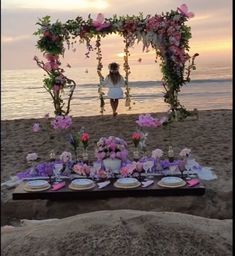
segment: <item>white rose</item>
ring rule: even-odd
[[[35,161],[38,157],[37,153],[31,153],[27,155],[26,158],[27,161]]]

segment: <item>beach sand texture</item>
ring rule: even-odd
[[[6,256],[15,255],[23,255],[27,256],[36,255],[51,255],[56,256],[62,255],[66,256],[77,255],[89,256],[94,255],[100,255],[107,256],[112,255],[133,256],[138,255],[142,256],[146,255],[150,256],[159,255],[177,255],[187,256],[212,255],[216,256],[231,255],[232,247],[232,220],[216,220],[178,213],[156,212],[125,210],[119,210],[115,211],[101,211],[78,215],[60,220],[53,220],[48,222],[32,224],[29,222],[25,222],[22,227],[2,230],[2,255]]]
[[[232,218],[232,110],[210,110],[199,112],[199,120],[190,120],[182,122],[175,122],[172,127],[172,143],[176,156],[185,147],[190,148],[195,159],[203,166],[213,167],[218,179],[211,181],[205,181],[206,189],[206,193],[202,196],[173,197],[121,198],[113,198],[102,200],[88,201],[90,200],[63,201],[59,202],[43,200],[21,201],[13,201],[11,198],[13,189],[2,189],[2,224],[9,224],[20,219],[32,219],[63,218],[77,214],[100,210],[128,209],[139,210],[181,212],[210,218],[225,219]],[[38,133],[32,133],[32,125],[39,119],[32,119],[24,120],[20,120],[2,121],[2,149],[1,153],[2,157],[2,173],[1,171],[2,182],[8,180],[10,176],[22,171],[28,167],[25,158],[29,152],[37,152],[41,161],[47,160],[49,152],[52,148],[60,155],[64,150],[71,151],[70,145],[66,140],[64,135],[56,135],[50,140],[46,131],[41,131]],[[115,118],[109,116],[73,117],[72,133],[78,131],[81,127],[85,127],[86,131],[90,134],[91,140],[88,148],[91,159],[95,159],[94,154],[94,147],[95,143],[100,137],[113,135],[118,136],[127,140],[130,155],[134,146],[131,140],[131,134],[136,128],[136,121],[139,116],[135,114],[129,114],[125,115],[120,115]],[[169,144],[169,134],[167,128],[150,128],[147,143],[147,152],[150,153],[153,149],[160,148],[166,152]],[[152,116],[157,117],[163,116],[163,113],[153,113]]]

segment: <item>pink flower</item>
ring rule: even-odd
[[[141,138],[141,134],[137,132],[134,132],[132,135],[132,139],[135,140],[139,140]]]
[[[185,16],[189,18],[190,18],[194,17],[194,13],[192,12],[188,12],[188,8],[186,4],[182,4],[181,6],[177,8],[178,11]]]
[[[45,114],[44,118],[48,120],[49,118],[49,113]]]
[[[84,176],[86,175],[85,171],[82,165],[78,163],[79,164],[75,164],[73,167],[73,171],[78,174]]]
[[[53,91],[56,93],[58,93],[60,90],[60,86],[55,84],[53,87]]]
[[[136,167],[135,164],[127,164],[126,166],[121,168],[120,172],[121,176],[126,177],[132,174]]]
[[[86,164],[84,164],[83,167],[84,173],[87,175],[91,174],[90,173],[91,168],[90,170],[91,167]]]
[[[156,16],[152,17],[147,20],[146,29],[147,30],[157,30],[159,26],[162,19],[163,18],[159,16]]]
[[[81,141],[83,142],[87,142],[89,139],[89,134],[87,133],[83,133],[81,137]]]
[[[32,129],[33,132],[39,132],[41,128],[40,129],[40,124],[38,123],[34,123]]]
[[[99,31],[105,28],[110,27],[110,23],[106,22],[103,21],[105,21],[104,16],[102,13],[99,13],[97,16],[96,20],[93,21],[92,24],[96,29],[98,31]]]
[[[100,178],[107,178],[108,175],[106,171],[101,169],[97,172],[97,176]]]

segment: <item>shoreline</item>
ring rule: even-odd
[[[1,123],[15,121],[27,121],[31,120],[38,121],[44,120],[44,118],[43,117],[40,117],[36,118],[26,118],[8,119],[1,119]],[[70,115],[68,115],[73,117],[71,118],[90,118],[103,117],[107,116],[112,117],[112,114],[110,113],[102,115],[101,114],[93,115],[79,115],[81,116]],[[231,111],[233,110],[232,106],[231,108],[205,109],[198,109],[199,112],[210,111]],[[127,110],[128,113],[123,113],[119,114],[119,116],[130,115],[130,116],[134,115],[137,116],[143,114],[147,114],[147,112],[145,112],[132,113]],[[148,112],[148,113],[152,115],[153,114],[158,116],[159,115],[163,115],[167,113],[167,111],[162,111],[158,112]],[[192,109],[187,109],[188,111],[192,111]],[[189,120],[185,120],[183,121],[187,121]],[[51,119],[51,118],[52,117],[48,118]]]

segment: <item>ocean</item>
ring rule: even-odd
[[[2,86],[2,102],[1,109],[2,120],[8,120],[26,118],[41,118],[47,113],[53,116],[53,108],[52,101],[49,94],[44,90],[42,81],[44,77],[44,72],[39,68],[34,69],[22,70],[3,70],[1,82]],[[189,110],[196,108],[200,110],[225,109],[232,109],[232,68],[229,66],[221,66],[215,65],[213,66],[197,67],[197,70],[193,71],[191,77],[191,82],[182,87],[179,97],[181,103]],[[163,94],[164,90],[161,85],[161,73],[158,64],[148,65],[131,65],[131,73],[129,79],[129,86],[131,89],[132,109],[128,110],[125,106],[125,100],[120,100],[118,111],[119,114],[139,113],[162,112],[167,111],[170,107],[163,101]],[[70,115],[75,116],[81,116],[100,115],[99,101],[97,89],[98,89],[98,78],[96,72],[96,67],[87,67],[87,73],[85,72],[86,67],[73,67],[70,69],[66,69],[65,75],[77,82],[78,86],[75,90],[73,98],[71,102],[71,110]],[[106,101],[105,110],[104,114],[111,114],[111,109],[108,98]],[[104,68],[103,75],[105,76],[108,71]],[[122,69],[119,73],[123,74]]]

